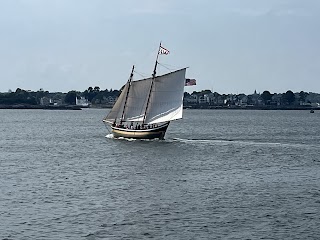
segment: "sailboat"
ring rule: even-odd
[[[103,121],[110,126],[114,137],[119,139],[119,137],[137,139],[164,139],[166,132],[171,121],[182,118],[183,108],[183,100],[185,81],[186,68],[182,68],[166,74],[157,76],[156,73],[159,55],[170,53],[160,43],[153,72],[152,77],[133,81],[134,67],[133,65],[130,76],[127,82],[123,87],[121,93],[118,98],[113,107]]]

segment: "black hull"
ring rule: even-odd
[[[136,130],[116,127],[111,127],[112,129],[113,135],[115,138],[124,137],[122,138],[142,139],[164,139],[165,134],[167,129],[169,125],[169,122],[165,124],[158,127],[147,129]]]

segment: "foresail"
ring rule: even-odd
[[[120,119],[122,115],[123,110],[124,108],[125,100],[127,93],[129,85],[129,83],[127,83],[124,87],[121,93],[113,107],[110,111],[108,115],[104,118],[105,121],[110,122],[114,122],[116,118],[117,119]]]
[[[156,77],[154,83],[150,97],[148,109],[146,115],[145,123],[151,124],[174,120],[182,118],[183,106],[183,96],[184,92],[185,78],[186,68],[164,75]]]
[[[125,109],[124,120],[127,121],[143,121],[145,111],[146,107],[146,104],[150,89],[151,85],[152,78],[149,78],[137,81],[132,81],[131,84]]]

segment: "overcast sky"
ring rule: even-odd
[[[188,66],[187,77],[197,79],[197,86],[185,88],[189,92],[208,89],[222,93],[251,93],[256,89],[259,93],[268,90],[272,93],[284,92],[290,89],[295,92],[302,90],[320,93],[320,0],[314,0],[0,0],[0,92],[22,88],[36,91],[41,88],[50,92],[76,90],[83,91],[90,86],[98,86],[102,89],[118,89],[127,81],[132,65],[136,64],[136,71],[145,76],[151,75],[159,42],[170,51],[169,55],[160,57],[159,62],[171,68]],[[166,68],[160,67],[158,73],[165,72]],[[136,73],[135,78],[141,77]]]

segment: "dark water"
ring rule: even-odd
[[[174,122],[170,125],[165,141],[131,141],[106,138],[107,132],[101,120],[106,114],[106,110],[89,109],[80,111],[12,110],[0,110],[0,239],[82,239],[86,240],[105,239],[320,239],[320,111],[311,114],[307,111],[251,111],[189,110],[185,111],[183,120]]]

